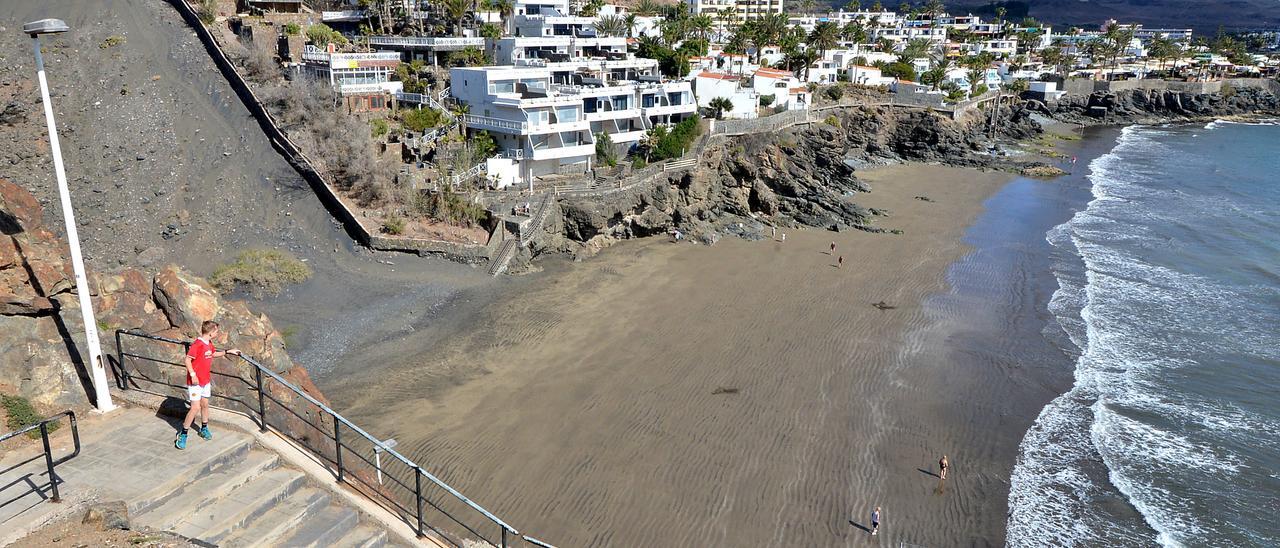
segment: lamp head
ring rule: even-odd
[[[39,35],[60,33],[68,31],[69,27],[63,20],[50,18],[35,21],[24,24],[23,28],[23,32],[34,38]]]

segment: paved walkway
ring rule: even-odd
[[[0,459],[0,545],[6,545],[48,522],[81,512],[86,502],[125,500],[133,522],[222,546],[346,546],[374,547],[400,540],[299,469],[284,465],[277,453],[257,446],[253,435],[214,424],[213,440],[205,441],[192,432],[186,450],[180,451],[173,447],[176,420],[143,408],[126,408],[102,417],[85,417],[80,424],[82,452],[55,468],[62,503],[51,503],[49,479],[39,444],[8,447]],[[69,427],[56,432],[55,460],[73,453]]]

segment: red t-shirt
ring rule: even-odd
[[[204,341],[203,339],[197,338],[190,346],[187,356],[191,358],[193,367],[200,385],[206,385],[211,383],[211,365],[215,349],[212,343]]]

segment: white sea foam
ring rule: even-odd
[[[1275,421],[1228,402],[1169,390],[1164,379],[1196,368],[1197,337],[1218,341],[1222,347],[1274,359],[1280,355],[1274,343],[1274,310],[1237,304],[1258,296],[1257,287],[1231,287],[1137,259],[1133,251],[1175,245],[1149,228],[1179,221],[1152,204],[1170,204],[1205,212],[1203,198],[1175,187],[1152,185],[1180,159],[1158,140],[1167,130],[1125,127],[1112,151],[1089,163],[1093,200],[1069,221],[1053,229],[1045,237],[1054,246],[1078,252],[1085,265],[1083,276],[1061,267],[1056,273],[1059,285],[1048,306],[1080,351],[1074,388],[1047,405],[1023,440],[1011,480],[1007,544],[1014,546],[1075,546],[1159,543],[1166,546],[1214,543],[1215,526],[1203,522],[1208,512],[1186,491],[1173,492],[1161,483],[1170,472],[1226,486],[1245,466],[1240,458],[1216,445],[1178,433],[1203,429],[1227,439],[1279,448]],[[1096,501],[1118,492],[1142,515],[1150,530],[1118,525]],[[1163,339],[1153,340],[1151,329],[1172,319],[1179,321],[1167,328]],[[1137,157],[1161,159],[1145,166],[1128,160]],[[1249,539],[1259,535],[1244,530]]]

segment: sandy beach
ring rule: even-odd
[[[859,544],[871,540],[929,545],[1002,544],[1007,473],[1024,429],[997,424],[1007,405],[990,390],[964,391],[1006,373],[998,368],[967,368],[963,379],[921,302],[946,287],[945,270],[968,250],[960,236],[982,209],[983,201],[1010,179],[1007,174],[908,164],[865,172],[874,192],[856,197],[860,204],[889,211],[876,224],[904,234],[786,230],[786,242],[725,239],[711,247],[659,239],[622,243],[580,264],[550,264],[545,272],[513,281],[502,296],[447,327],[420,326],[414,336],[382,343],[380,354],[417,357],[322,378],[322,388],[353,419],[398,440],[402,448],[507,520],[559,545],[808,546]],[[955,474],[943,485],[935,476],[937,458],[948,453]],[[879,537],[868,536],[869,513],[878,504],[886,520]]]

